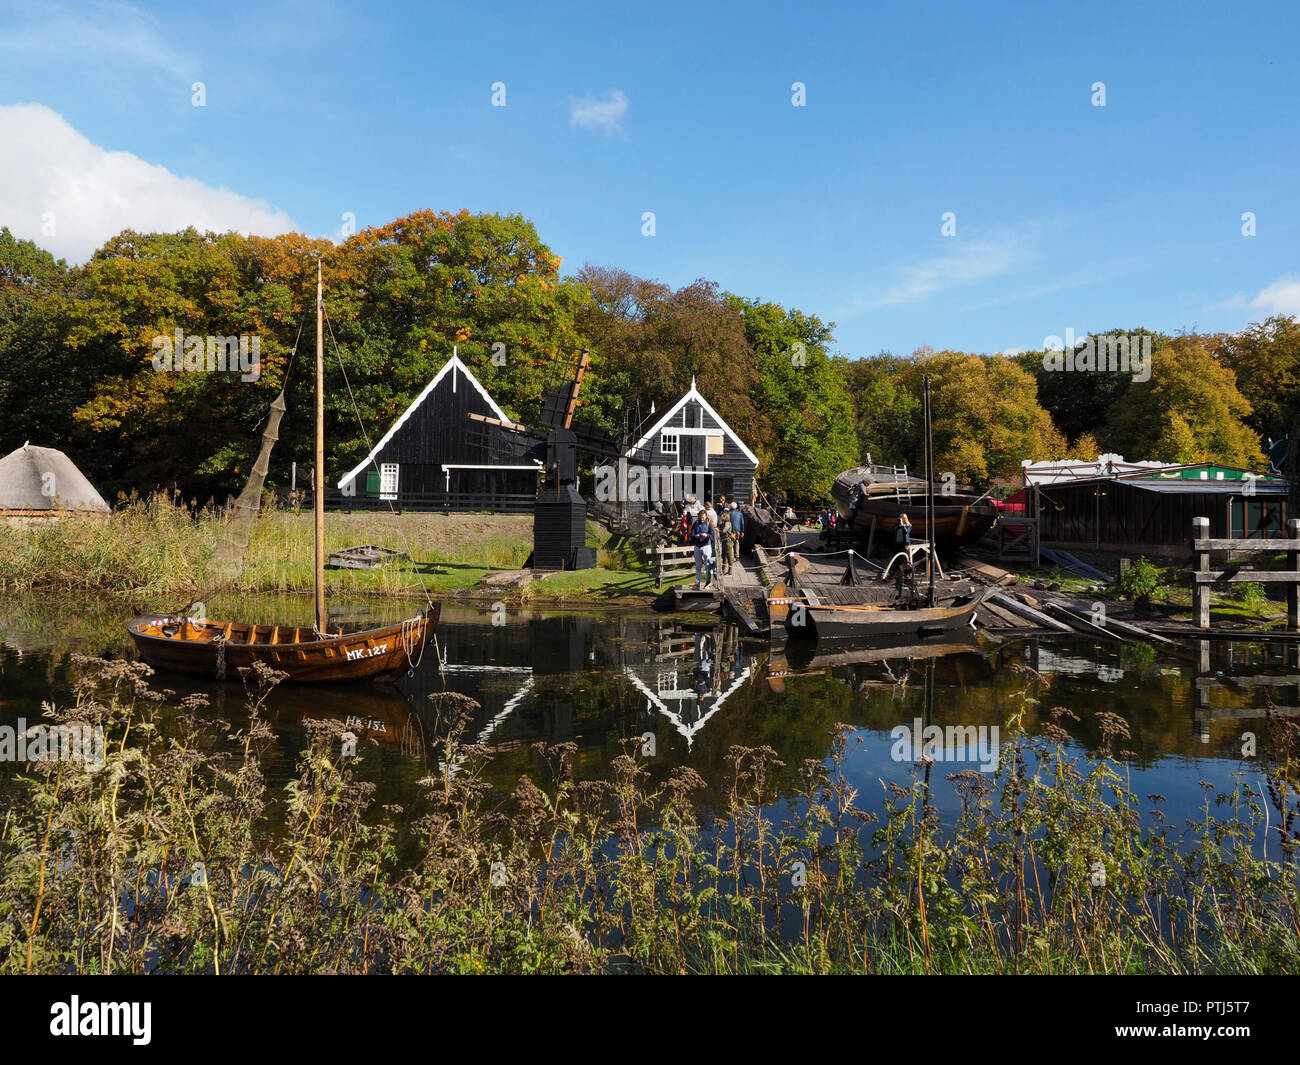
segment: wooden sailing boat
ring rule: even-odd
[[[318,261],[316,297],[316,394],[314,503],[315,569],[315,628],[245,624],[190,617],[137,614],[127,627],[141,657],[157,670],[205,675],[220,680],[239,679],[239,670],[259,661],[288,674],[289,682],[343,682],[361,680],[391,680],[418,662],[436,627],[440,607],[436,603],[397,624],[353,633],[328,632],[324,576],[324,390],[321,268]],[[264,476],[279,417],[268,428],[253,477]],[[272,409],[284,410],[282,394]]]

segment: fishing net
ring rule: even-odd
[[[261,448],[247,482],[233,506],[231,517],[226,523],[220,540],[209,563],[209,573],[230,581],[240,571],[249,542],[253,523],[260,513],[262,493],[269,466],[271,453],[278,438],[278,432],[286,407],[283,389],[271,406],[262,438]]]

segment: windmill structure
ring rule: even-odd
[[[590,365],[589,349],[558,353],[549,368],[540,426],[534,427],[473,413],[469,415],[472,433],[492,460],[504,463],[537,460],[545,464],[544,482],[535,501],[533,568],[550,570],[595,568],[595,551],[586,545],[587,502],[578,492],[578,453],[597,459],[619,459],[624,449],[607,429],[575,417],[581,404],[580,393]]]

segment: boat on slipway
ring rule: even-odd
[[[924,540],[934,540],[942,551],[976,542],[992,528],[998,517],[998,510],[988,497],[971,492],[950,490],[947,485],[933,487],[923,478],[910,475],[906,468],[873,464],[868,456],[867,463],[841,472],[835,479],[831,491],[839,519],[864,530],[870,529],[874,521],[876,543],[891,544],[902,514],[908,516],[914,537]],[[926,505],[932,495],[934,535],[930,534]]]

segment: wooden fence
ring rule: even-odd
[[[655,571],[656,581],[656,590],[662,590],[665,581],[684,576],[695,576],[694,548],[691,544],[647,549],[645,553],[651,558],[651,563]]]
[[[1193,611],[1196,624],[1201,629],[1210,629],[1210,592],[1212,585],[1222,583],[1287,584],[1287,626],[1294,631],[1300,631],[1300,519],[1288,520],[1289,539],[1250,538],[1246,539],[1209,539],[1210,518],[1197,516],[1193,521],[1192,549],[1194,557],[1193,578]],[[1286,552],[1286,564],[1283,570],[1267,570],[1238,568],[1210,570],[1211,552],[1230,552],[1234,554],[1269,555]]]

